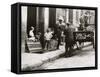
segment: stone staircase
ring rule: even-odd
[[[29,39],[27,39],[27,42],[26,40],[29,52],[33,53],[34,52],[41,52],[42,50],[42,49],[41,45],[39,41],[37,42],[35,42]]]

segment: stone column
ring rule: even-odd
[[[73,24],[73,9],[69,9],[69,22]]]
[[[69,9],[66,9],[65,13],[66,15],[65,14],[66,18],[64,19],[66,19],[65,23],[69,22]]]
[[[43,50],[45,45],[44,40],[44,7],[39,7],[38,10],[38,19],[39,31],[41,33],[40,42]]]
[[[21,47],[21,52],[25,52],[25,42],[27,34],[26,30],[27,32],[27,7],[23,6],[21,8],[21,44],[22,42]]]
[[[76,9],[73,9],[73,25],[76,26]]]
[[[44,32],[46,32],[46,31],[49,26],[49,8],[44,8]]]

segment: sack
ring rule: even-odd
[[[50,48],[52,49],[56,49],[57,48],[57,44],[58,44],[57,40],[53,39],[50,41]]]

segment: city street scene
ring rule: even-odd
[[[76,68],[91,67],[95,67],[95,26],[95,10],[83,9],[76,9],[62,8],[58,8],[44,7],[22,6],[21,9],[21,70],[26,71],[36,70],[51,69],[59,69]]]

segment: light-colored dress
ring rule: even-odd
[[[35,37],[33,31],[34,30],[30,30],[29,35],[32,36],[28,39],[35,41]]]

